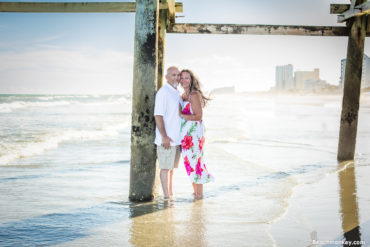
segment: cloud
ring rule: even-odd
[[[200,57],[185,59],[183,62],[186,64],[192,64],[193,66],[206,65],[211,64],[209,63],[219,64],[223,64],[233,62],[233,60],[231,56],[213,55],[211,56],[204,57]]]
[[[38,48],[49,49],[59,49],[62,47],[55,45],[41,44],[37,44],[34,46]]]
[[[182,68],[187,68],[192,70],[199,78],[205,90],[210,90],[218,87],[235,86],[237,91],[262,91],[267,90],[273,85],[274,79],[270,76],[274,74],[274,67],[271,67],[270,72],[268,68],[259,66],[251,66],[246,60],[241,57],[233,57],[229,55],[218,55],[214,54],[209,56],[203,56],[179,59],[176,56],[176,64],[180,64]],[[169,64],[173,64],[171,59],[169,59]]]
[[[43,37],[33,40],[14,40],[7,42],[0,42],[0,48],[5,49],[10,49],[15,50],[13,49],[20,50],[25,50],[31,47],[34,49],[36,47],[49,48],[51,48],[55,49],[60,47],[51,44],[47,44],[48,42],[55,41],[62,38],[64,36],[62,35],[55,35],[53,36],[47,36]],[[0,31],[6,29],[6,26],[0,24]]]
[[[315,68],[320,68],[320,78],[331,84],[338,84],[341,69],[340,66],[340,60],[346,57],[347,37],[320,37],[300,36],[238,35],[203,35],[173,35],[168,37],[167,41],[166,58],[165,60],[167,64],[175,64],[182,68],[189,68],[199,75],[200,79],[203,83],[205,88],[210,89],[217,87],[231,85],[235,85],[237,90],[244,91],[267,90],[275,84],[275,67],[278,65],[289,64],[293,64],[295,70],[307,70],[311,71]],[[365,46],[365,53],[370,55],[370,46]],[[180,39],[182,43],[174,43]]]
[[[133,55],[129,53],[111,50],[99,50],[86,47],[72,50],[52,49],[39,49],[30,51],[18,52],[0,52],[0,71],[2,75],[0,86],[0,93],[11,88],[22,88],[22,92],[17,93],[116,93],[129,91],[131,87],[132,81]]]
[[[57,35],[44,37],[31,41],[31,43],[43,43],[57,40],[62,38],[64,36],[60,34],[61,35]]]

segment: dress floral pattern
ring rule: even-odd
[[[188,175],[191,182],[197,184],[204,184],[214,180],[214,178],[208,171],[204,162],[203,157],[203,150],[205,139],[203,135],[204,129],[203,121],[189,121],[183,118],[181,126],[181,140],[182,154],[186,171]],[[186,101],[182,105],[182,114],[193,114],[190,102]]]

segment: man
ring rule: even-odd
[[[177,88],[180,78],[180,70],[176,67],[172,66],[167,69],[166,79],[167,81],[158,91],[156,95],[154,113],[156,124],[156,134],[155,143],[157,146],[157,153],[160,172],[160,176],[164,197],[166,199],[173,195],[172,185],[173,169],[178,167],[178,165],[181,153],[180,146],[181,142],[180,137],[181,119],[179,115],[179,104],[182,100],[180,94]]]

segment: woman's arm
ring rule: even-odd
[[[189,100],[190,101],[193,112],[194,113],[190,115],[186,114],[181,114],[180,116],[185,119],[189,121],[198,121],[202,120],[202,111],[201,96],[199,92],[193,92],[189,95],[191,96]]]

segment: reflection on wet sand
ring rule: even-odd
[[[184,217],[182,222],[179,226],[181,234],[178,240],[178,246],[190,246],[203,247],[207,246],[205,238],[206,231],[206,227],[205,216],[203,210],[203,200],[199,200],[194,202],[191,206],[186,208],[187,212],[186,218]]]
[[[344,240],[351,241],[361,241],[361,236],[359,222],[359,218],[357,198],[356,194],[357,192],[356,187],[355,170],[354,161],[347,161],[339,164],[339,169],[338,176],[339,174],[340,194],[341,217],[342,219],[342,227],[344,234]]]
[[[137,205],[133,204],[130,208],[131,225],[130,232],[130,242],[133,246],[137,247],[144,246],[174,246],[175,240],[175,230],[173,216],[173,209],[172,211],[173,202],[169,201],[163,201],[161,202],[151,202]]]
[[[134,247],[145,246],[188,246],[203,247],[207,246],[205,240],[205,228],[202,203],[203,204],[202,200],[191,202],[185,204],[181,202],[176,205],[176,211],[174,211],[176,201],[158,201],[137,205],[133,204],[130,208],[131,225],[130,232],[130,242]]]

